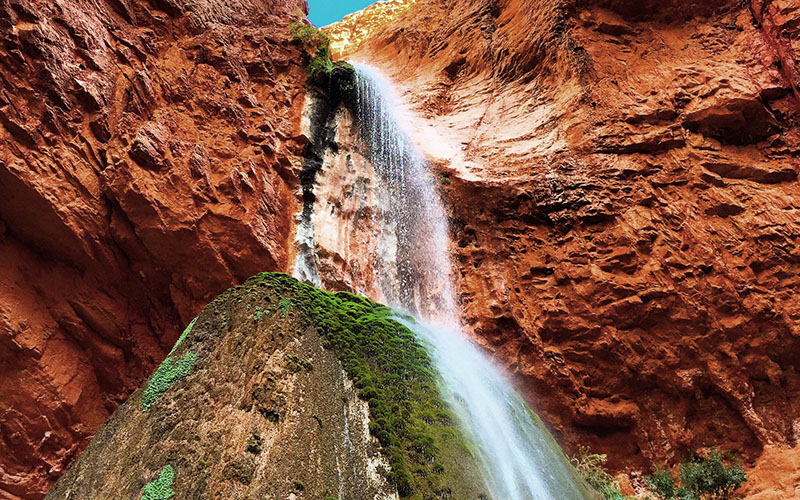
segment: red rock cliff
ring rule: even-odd
[[[442,187],[454,220],[454,245],[464,317],[482,343],[502,359],[572,452],[582,444],[608,455],[615,470],[646,471],[651,463],[675,462],[690,448],[716,446],[744,453],[752,470],[748,494],[754,498],[798,498],[800,485],[796,474],[787,474],[800,441],[800,325],[798,227],[799,200],[798,53],[800,46],[800,5],[790,0],[739,1],[521,0],[421,0],[347,55],[372,63],[393,77],[421,118],[417,139],[446,175]]]
[[[291,215],[299,206],[294,192],[303,146],[299,131],[305,76],[299,51],[290,44],[287,26],[297,8],[308,9],[304,0],[238,0],[223,2],[207,0],[1,0],[0,5],[0,82],[0,438],[0,498],[40,498],[85,446],[94,431],[151,370],[200,307],[229,286],[261,270],[281,270],[287,268]]]

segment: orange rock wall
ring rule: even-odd
[[[769,472],[776,459],[758,460],[766,446],[773,455],[797,445],[797,423],[800,418],[800,312],[798,271],[800,136],[796,70],[800,7],[793,1],[774,0],[744,4],[738,0],[686,1],[422,0],[346,56],[375,64],[394,79],[417,114],[418,143],[449,178],[441,187],[453,216],[454,252],[465,321],[479,340],[502,360],[572,453],[582,445],[609,455],[611,467],[619,471],[647,470],[651,463],[676,462],[688,449],[716,446],[741,452],[754,470],[748,494],[763,494],[784,480],[785,491],[794,491],[793,479]]]
[[[406,11],[416,0],[385,0],[374,3],[362,10],[346,16],[340,21],[324,29],[331,39],[331,55],[334,60],[340,59],[342,55],[351,52],[360,42],[369,37],[379,30],[389,21],[394,19]]]
[[[304,141],[299,132],[305,77],[300,51],[290,43],[287,27],[297,8],[308,9],[304,0],[196,0],[3,0],[0,9],[0,249],[0,499],[39,499],[79,454],[97,428],[164,356],[184,325],[217,293],[259,271],[287,269],[292,218],[300,205],[296,195]]]

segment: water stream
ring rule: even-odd
[[[377,70],[365,65],[357,65],[357,101],[355,113],[367,157],[375,168],[382,206],[378,255],[373,256],[377,281],[388,305],[412,313],[416,321],[401,319],[426,345],[443,380],[443,393],[457,416],[462,429],[478,451],[484,482],[494,500],[580,500],[591,498],[560,449],[540,420],[517,393],[503,373],[460,330],[458,312],[450,276],[448,220],[436,190],[436,183],[425,160],[402,127],[403,109],[390,84]],[[297,277],[319,284],[319,277],[313,275],[308,250],[299,254],[295,272]],[[304,233],[299,237],[306,250],[313,247],[313,220],[302,220]]]

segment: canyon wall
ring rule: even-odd
[[[689,2],[462,0],[420,0],[405,13],[372,21],[384,26],[369,38],[353,41],[343,56],[372,63],[393,78],[418,116],[412,134],[440,171],[441,190],[451,210],[454,255],[465,322],[478,340],[504,363],[571,453],[583,445],[609,456],[611,468],[636,475],[653,464],[678,461],[690,449],[714,446],[742,453],[752,471],[747,493],[755,498],[796,498],[797,475],[784,474],[800,443],[800,306],[796,298],[800,265],[797,218],[800,211],[797,52],[800,36],[800,6],[786,0]]]
[[[0,123],[0,429],[0,499],[42,498],[50,486],[85,447],[91,435],[164,356],[182,328],[217,293],[259,271],[285,269],[290,256],[291,215],[300,208],[296,194],[305,140],[299,133],[306,81],[300,49],[291,44],[288,27],[297,9],[308,10],[305,1],[240,0],[221,2],[206,0],[0,0]]]
[[[385,0],[374,3],[362,10],[348,15],[341,20],[325,28],[325,32],[329,35],[331,42],[330,48],[332,58],[338,59],[356,49],[360,43],[382,29],[388,19],[392,19],[407,11],[415,0]]]

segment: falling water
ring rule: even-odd
[[[419,320],[413,321],[401,319],[427,346],[443,381],[443,391],[469,440],[475,445],[486,485],[494,500],[581,500],[591,498],[556,443],[538,418],[516,392],[503,374],[459,329],[458,315],[450,278],[448,222],[428,165],[401,126],[402,110],[389,82],[374,69],[365,65],[357,65],[357,99],[355,113],[367,154],[377,173],[382,208],[379,255],[374,256],[376,277],[388,305],[411,312]],[[313,239],[313,232],[303,237]]]

